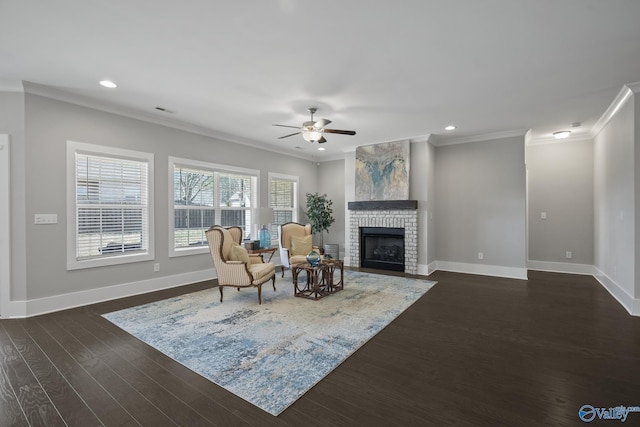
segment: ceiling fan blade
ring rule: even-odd
[[[289,137],[296,135],[301,134],[300,130],[299,132],[294,133],[280,137],[277,139],[281,139]]]
[[[290,128],[294,128],[298,129],[301,127],[299,126],[294,126],[278,124],[273,124],[272,126],[286,127]]]
[[[324,137],[323,135],[317,142],[320,143],[325,143],[327,141]]]
[[[347,135],[355,135],[356,133],[355,131],[347,130],[328,129],[324,129],[323,132],[328,133],[333,133]]]
[[[323,128],[325,126],[331,123],[331,121],[327,119],[321,119],[317,121],[316,121],[313,126],[317,129]]]

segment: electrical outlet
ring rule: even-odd
[[[547,212],[541,212],[541,215],[540,216],[542,220],[546,220],[547,218]]]
[[[154,266],[154,272],[159,272],[160,270],[160,265],[159,263],[155,263]]]
[[[566,251],[566,258],[568,259],[572,259],[572,252],[570,251]]]
[[[478,252],[478,258],[479,260],[483,260],[484,259],[484,255],[483,252]]]

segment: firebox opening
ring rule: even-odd
[[[404,228],[370,227],[360,227],[360,245],[361,267],[368,268],[404,272],[405,268],[404,261]]]

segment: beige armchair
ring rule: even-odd
[[[258,291],[258,300],[261,305],[261,285],[271,279],[275,290],[275,263],[264,263],[261,256],[257,254],[247,254],[246,250],[238,244],[242,237],[242,229],[238,227],[225,228],[218,226],[212,226],[206,233],[213,262],[217,272],[220,301],[223,301],[223,287],[228,286],[235,287],[239,290],[246,287],[256,287]]]
[[[319,248],[312,245],[312,229],[310,224],[302,224],[294,222],[290,222],[278,226],[278,241],[281,261],[282,263],[282,275],[283,277],[285,268],[289,268],[293,265],[306,262],[306,255],[313,249],[319,252]]]

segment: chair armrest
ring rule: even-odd
[[[249,254],[249,258],[250,264],[257,264],[262,263],[264,262],[262,254]]]
[[[280,259],[283,267],[288,267],[290,266],[289,261],[290,258],[289,251],[286,247],[280,246],[279,251],[280,255]]]

